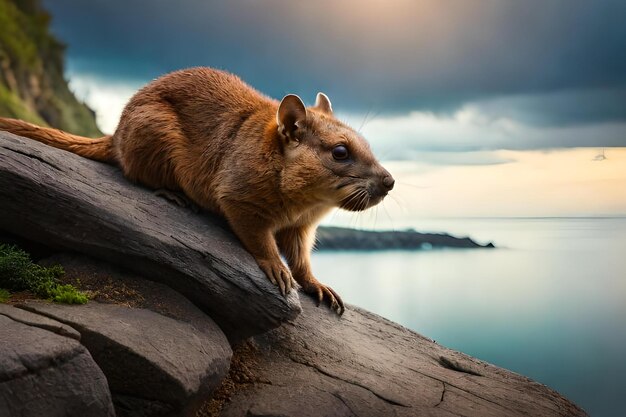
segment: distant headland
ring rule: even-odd
[[[319,250],[412,250],[440,248],[494,248],[494,243],[480,244],[468,237],[457,237],[443,233],[421,233],[411,229],[402,231],[369,231],[335,227],[319,227],[317,234],[318,243],[315,247]]]

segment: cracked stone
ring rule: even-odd
[[[40,417],[111,417],[115,416],[110,394],[105,376],[96,364],[87,350],[74,338],[64,336],[42,328],[15,320],[6,315],[0,315],[0,417]]]
[[[504,416],[586,416],[585,412],[554,391],[527,378],[441,346],[426,338],[386,319],[350,305],[341,318],[322,308],[317,308],[312,300],[302,296],[303,313],[291,323],[260,336],[255,336],[251,342],[256,348],[254,379],[267,382],[239,386],[222,410],[221,417],[268,416],[294,417],[307,415],[376,417],[381,416]]]
[[[227,373],[232,352],[225,336],[213,322],[211,331],[148,310],[131,308],[110,304],[103,304],[92,301],[83,306],[70,306],[34,301],[17,306],[26,310],[50,317],[69,325],[80,332],[83,345],[87,348],[106,376],[115,402],[118,416],[160,415],[161,411],[170,411],[176,415],[193,415],[200,402],[206,399]],[[156,414],[150,410],[161,410]]]
[[[75,330],[71,327],[43,316],[36,314],[5,304],[0,304],[0,314],[10,318],[15,321],[32,326],[51,331],[62,336],[69,337],[76,340],[80,340],[80,333]]]

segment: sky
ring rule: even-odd
[[[621,0],[537,0],[515,1],[489,0],[235,0],[220,2],[201,0],[90,0],[43,0],[53,16],[52,31],[67,44],[67,74],[73,90],[97,111],[99,124],[105,132],[112,133],[126,100],[142,85],[164,73],[181,68],[203,65],[232,71],[259,90],[278,99],[291,92],[299,95],[310,105],[319,90],[331,97],[336,114],[366,135],[377,155],[406,188],[399,185],[394,194],[407,202],[402,209],[416,216],[511,215],[626,215],[626,160],[622,148],[626,145],[626,3]],[[401,215],[400,209],[387,204],[392,217]],[[605,147],[605,161],[591,161]],[[462,204],[448,204],[463,195]],[[437,196],[425,191],[439,189]]]

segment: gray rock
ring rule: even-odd
[[[45,302],[28,302],[18,307],[53,318],[71,326],[80,332],[81,340],[105,374],[112,392],[118,415],[192,415],[199,406],[221,382],[228,370],[232,352],[225,336],[214,323],[211,330],[199,329],[191,324],[166,317],[149,310],[131,308],[110,304],[103,304],[92,301],[82,306],[57,305]]]
[[[166,285],[146,279],[139,275],[99,260],[73,253],[58,253],[41,260],[37,263],[46,266],[61,265],[65,272],[62,282],[76,285],[81,290],[88,291],[96,302],[111,303],[134,308],[144,308],[172,318],[190,323],[200,331],[206,333],[220,332],[214,321],[186,298]]]
[[[0,417],[74,417],[111,417],[115,416],[110,394],[105,376],[95,363],[87,350],[74,338],[66,337],[38,327],[36,318],[29,317],[27,321],[32,321],[34,326],[13,319],[10,317],[23,317],[18,313],[5,311],[14,307],[2,306],[4,314],[0,315]],[[39,320],[49,326],[52,320]],[[54,329],[64,328],[58,322]]]
[[[0,314],[13,320],[27,325],[41,328],[63,336],[69,337],[76,340],[80,340],[80,333],[71,327],[52,319],[36,314],[5,304],[0,304]]]
[[[424,337],[374,314],[350,306],[341,318],[322,308],[317,308],[308,298],[302,297],[303,313],[293,322],[253,339],[257,363],[247,365],[254,370],[256,383],[240,385],[222,411],[222,417],[265,416],[423,416],[584,416],[585,412],[554,391],[527,378],[443,347]]]
[[[285,298],[261,271],[252,257],[243,247],[221,219],[177,207],[146,189],[133,184],[124,178],[119,169],[4,132],[0,132],[0,207],[0,229],[26,239],[70,249],[126,267],[148,278],[168,285],[181,293],[209,314],[233,341],[264,332],[294,318],[301,311],[296,291]]]

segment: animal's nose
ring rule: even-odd
[[[386,175],[383,179],[382,182],[386,189],[388,190],[392,190],[394,186],[395,182],[394,178],[390,175]]]

